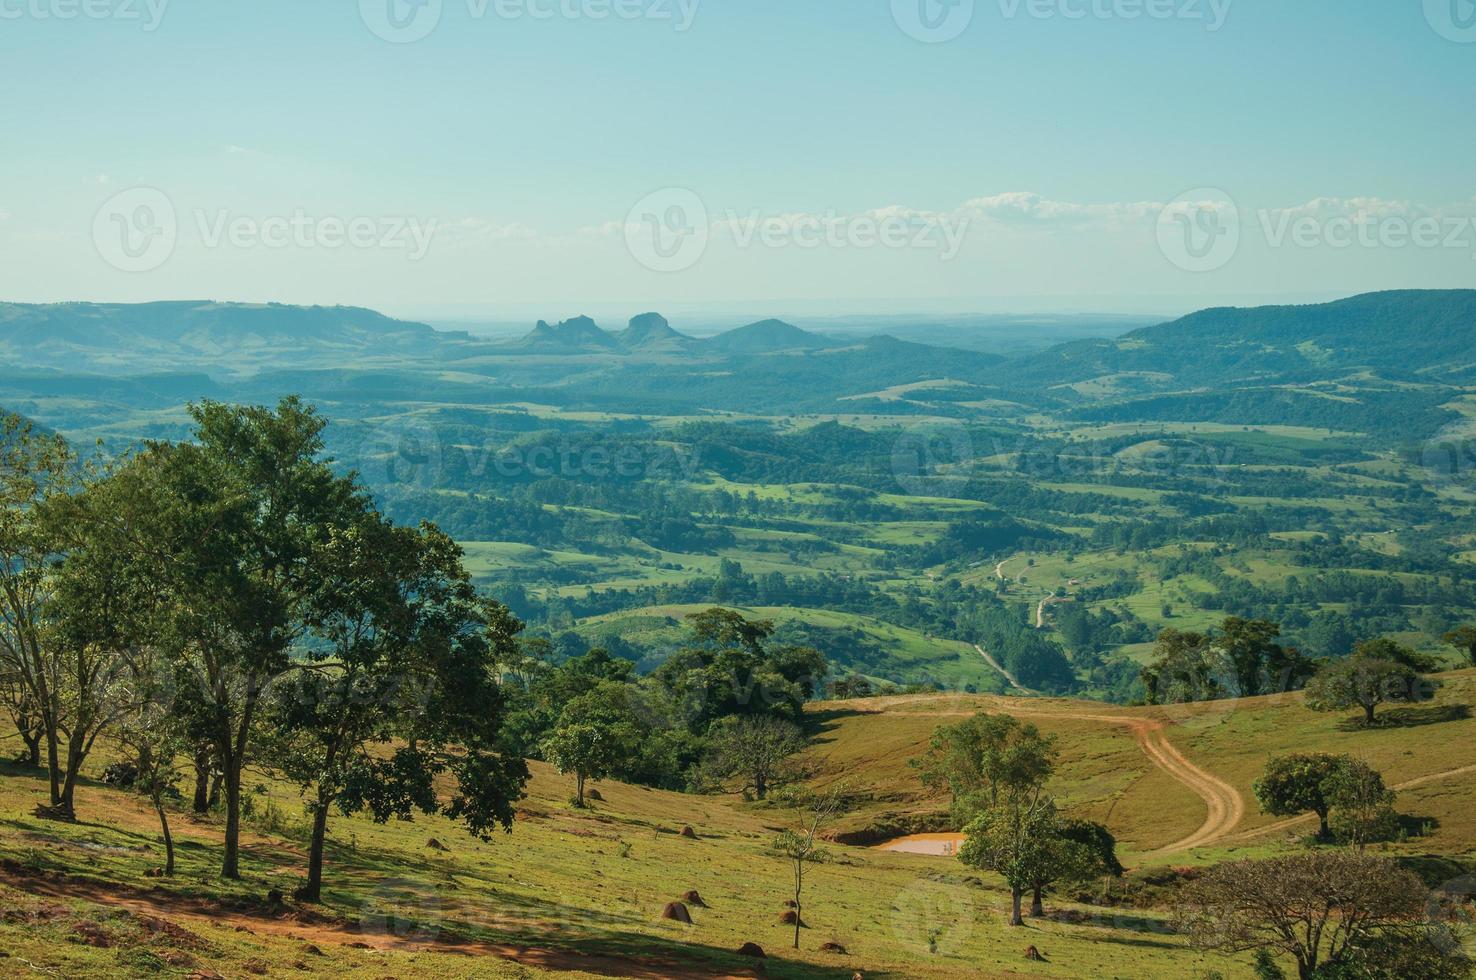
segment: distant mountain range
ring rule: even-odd
[[[998,419],[1039,411],[1083,421],[1278,423],[1395,434],[1433,431],[1453,418],[1452,406],[1476,384],[1476,290],[1378,292],[1322,305],[1210,309],[1110,338],[1075,341],[1011,356],[876,336],[859,339],[823,335],[771,318],[704,339],[680,333],[658,312],[639,314],[621,330],[606,330],[589,317],[539,323],[525,337],[500,342],[393,319],[363,308],[196,303],[0,305],[0,406],[25,407],[61,424],[45,406],[94,401],[155,407],[206,395],[260,400],[289,391],[373,410],[387,401],[464,405],[531,403],[635,415],[728,412],[772,415],[864,413]]]
[[[531,333],[508,346],[522,350],[554,354],[625,353],[656,353],[675,354],[698,351],[713,351],[732,354],[752,354],[775,353],[792,350],[815,350],[837,346],[838,342],[776,319],[771,319],[747,325],[709,338],[699,339],[676,331],[661,314],[652,312],[633,317],[624,331],[615,332],[602,329],[590,317],[582,316],[554,324],[540,320]]]

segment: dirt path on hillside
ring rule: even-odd
[[[1010,558],[999,562],[995,567],[995,574],[997,579],[1001,581],[1005,581],[1005,576],[1003,570],[1005,565],[1014,558]]]
[[[1032,695],[1036,693],[1022,685],[1017,678],[997,661],[980,645],[974,643],[974,647],[987,663],[998,673],[1015,689],[1026,695]]]
[[[1227,838],[1244,817],[1246,811],[1244,799],[1234,787],[1190,762],[1167,737],[1169,723],[1159,719],[1129,717],[1068,710],[1054,710],[1011,703],[1002,706],[1009,714],[1027,717],[1096,722],[1130,728],[1140,748],[1151,764],[1191,790],[1205,802],[1207,813],[1205,821],[1195,832],[1180,840],[1145,854],[1147,858],[1165,857],[1194,848],[1206,846]]]
[[[1248,840],[1282,831],[1290,830],[1300,825],[1314,822],[1316,818],[1314,813],[1286,819],[1234,835],[1231,840]],[[1465,775],[1476,774],[1476,765],[1472,765],[1418,777],[1389,787],[1395,791],[1403,791]]]
[[[1013,709],[1013,713],[1113,724],[1130,728],[1144,754],[1153,765],[1191,790],[1205,802],[1207,810],[1206,820],[1195,832],[1180,840],[1145,854],[1147,858],[1163,857],[1211,844],[1227,837],[1245,815],[1245,801],[1234,787],[1190,762],[1167,736],[1168,723],[1161,720],[1072,712],[1037,711]]]
[[[122,910],[171,927],[208,925],[235,928],[251,934],[311,944],[333,957],[333,948],[406,952],[435,952],[453,955],[490,956],[549,971],[580,972],[642,980],[750,980],[761,975],[754,971],[704,971],[669,960],[580,953],[571,951],[464,939],[444,932],[431,937],[400,937],[392,932],[362,931],[357,925],[314,913],[310,910],[277,912],[237,910],[221,903],[107,883],[21,874],[0,870],[0,881],[27,893],[56,899],[85,901]]]

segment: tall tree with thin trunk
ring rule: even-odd
[[[820,831],[843,811],[847,795],[845,783],[837,783],[822,792],[803,794],[796,801],[798,807],[797,826],[783,830],[773,843],[774,850],[790,862],[792,871],[794,931],[793,948],[799,950],[804,908],[803,897],[806,873],[809,865],[826,862],[831,855],[820,845]]]
[[[321,544],[336,530],[348,529],[368,507],[367,496],[352,480],[336,476],[322,455],[322,418],[291,397],[272,409],[205,403],[190,408],[195,424],[193,443],[152,446],[144,460],[158,474],[157,505],[149,526],[140,530],[137,545],[154,559],[171,597],[172,635],[178,638],[174,676],[177,715],[207,740],[221,775],[225,812],[223,877],[240,878],[242,776],[255,745],[263,703],[273,684],[300,667],[292,653],[308,632],[308,604],[320,575],[316,562]]]
[[[349,814],[367,808],[377,822],[440,809],[434,779],[454,763],[450,742],[471,753],[488,751],[502,716],[502,694],[494,679],[498,663],[511,655],[520,626],[502,607],[479,598],[462,564],[461,549],[435,527],[399,528],[370,512],[354,528],[329,535],[318,558],[320,578],[308,604],[312,638],[303,669],[278,684],[270,703],[268,729],[277,733],[262,747],[266,762],[303,786],[313,819],[307,879],[297,896],[305,901],[320,901],[328,819],[333,809]],[[505,783],[486,786],[495,796],[481,801],[512,819],[508,808],[521,791],[522,760],[510,760]],[[451,710],[446,695],[454,687],[456,702],[481,704],[478,719]]]
[[[16,696],[12,703],[22,709],[21,719],[39,736],[48,772],[50,812],[67,819],[72,815],[63,802],[65,771],[61,749],[69,704],[66,673],[50,632],[55,567],[61,557],[54,524],[47,519],[50,504],[69,495],[75,489],[77,461],[63,438],[36,431],[30,423],[14,415],[0,419],[0,662]]]

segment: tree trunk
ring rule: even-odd
[[[19,735],[25,747],[24,759],[27,766],[31,768],[41,768],[41,746],[42,736],[39,729],[28,727],[18,729]]]
[[[59,808],[61,801],[61,769],[58,739],[54,726],[48,726],[46,733],[48,771],[49,778],[50,802],[51,808]]]
[[[225,763],[224,783],[226,802],[226,819],[224,839],[224,854],[222,866],[222,877],[233,879],[240,879],[239,856],[241,796],[241,768],[238,762],[233,759]]]
[[[1044,916],[1043,903],[1043,887],[1037,885],[1033,891],[1032,903],[1029,916],[1038,918]]]
[[[1012,912],[1010,926],[1023,926],[1024,922],[1022,914],[1022,906],[1023,890],[1018,888],[1012,888],[1011,894],[1012,900]]]
[[[302,901],[316,903],[321,902],[321,889],[324,854],[329,807],[327,802],[320,799],[314,813],[308,865],[308,877],[305,885],[298,894]]]
[[[1329,815],[1327,810],[1320,810],[1316,812],[1319,819],[1319,838],[1325,840],[1331,837],[1329,821]]]
[[[576,772],[576,805],[582,809],[585,805],[585,787],[586,777],[584,773],[580,772]]]
[[[220,800],[221,791],[224,779],[224,774],[217,772],[213,774],[207,799],[207,809],[212,809],[217,806]]]
[[[60,798],[58,804],[60,812],[68,819],[75,819],[75,790],[81,767],[86,754],[78,736],[74,736],[69,742]]]
[[[166,862],[164,874],[173,877],[175,870],[175,851],[173,838],[162,796],[156,795],[154,799],[155,809],[160,821],[162,833],[166,849]]]
[[[1366,725],[1371,726],[1374,724],[1375,720],[1376,705],[1370,705],[1372,704],[1364,706],[1366,718]]]
[[[800,950],[800,941],[802,921],[802,907],[799,894],[797,891],[795,903],[795,923],[793,949]]]
[[[755,787],[755,792],[758,800],[762,801],[766,799],[767,788],[767,784],[766,780],[762,774],[757,774],[754,781]]]
[[[195,780],[195,788],[192,809],[195,814],[204,814],[208,812],[210,803],[210,756],[208,750],[197,750],[194,756]]]

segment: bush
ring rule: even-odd
[[[137,765],[126,760],[109,764],[103,771],[102,776],[103,783],[121,789],[131,789],[136,785],[139,773]]]

